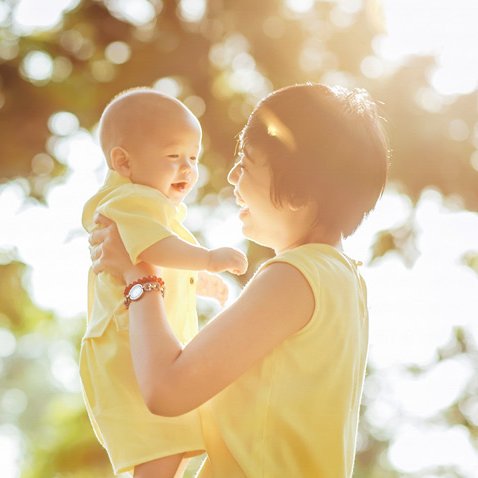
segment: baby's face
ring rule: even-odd
[[[194,186],[198,178],[198,157],[200,153],[202,133],[198,121],[188,115],[183,115],[175,118],[162,118],[153,123],[150,131],[145,131],[143,140],[133,152],[129,151],[131,158],[131,182],[141,184],[157,189],[166,196],[175,204],[179,204]]]

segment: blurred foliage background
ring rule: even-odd
[[[429,84],[430,73],[436,65],[435,57],[415,56],[393,69],[374,69],[374,40],[383,33],[383,19],[379,0],[352,1],[348,0],[297,2],[278,0],[162,0],[62,0],[63,10],[51,28],[22,29],[14,22],[19,8],[48,8],[48,2],[23,2],[8,0],[0,1],[0,185],[20,180],[27,201],[44,202],[48,191],[61,183],[69,168],[61,158],[62,121],[77,121],[80,127],[93,132],[104,105],[118,92],[131,86],[152,85],[178,96],[199,116],[205,132],[203,162],[210,180],[200,188],[196,201],[206,207],[213,198],[227,197],[225,176],[234,155],[234,139],[255,103],[272,89],[299,82],[314,81],[364,87],[380,102],[393,149],[391,184],[415,206],[424,190],[433,187],[458,208],[470,211],[478,210],[477,125],[478,94],[475,90],[466,94],[440,95]],[[112,477],[105,453],[94,440],[78,390],[60,381],[62,370],[74,368],[83,326],[83,316],[68,320],[67,324],[57,315],[34,304],[29,295],[28,268],[11,250],[0,251],[0,364],[0,424],[2,433],[17,436],[22,450],[17,464],[23,478],[67,477]],[[387,457],[392,435],[368,420],[367,407],[379,400],[380,378],[371,367],[366,386],[355,475],[359,478],[438,477],[465,477],[454,467],[438,466],[418,474],[400,472]],[[478,384],[475,376],[451,405],[432,418],[431,422],[465,426],[473,445],[478,449]],[[407,262],[415,234],[413,223],[406,221],[401,226],[378,232],[372,245],[371,262],[395,251]],[[446,347],[437,351],[433,366],[450,357],[465,356],[478,368],[478,350],[466,328],[456,328]],[[269,252],[249,243],[250,263],[257,263]],[[478,271],[476,251],[469,251],[463,266]],[[476,132],[462,138],[463,129]],[[418,368],[409,371],[419,376],[424,371]],[[0,444],[0,454],[10,452]]]

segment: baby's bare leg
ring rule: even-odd
[[[177,454],[158,459],[138,465],[134,468],[134,478],[174,478],[181,462],[183,457],[181,454]]]

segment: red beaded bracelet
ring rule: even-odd
[[[143,296],[144,292],[155,291],[160,291],[164,298],[165,286],[164,281],[159,277],[152,275],[143,277],[127,285],[124,291],[124,303],[127,309],[131,302],[139,300]]]
[[[162,286],[164,286],[164,282],[162,278],[159,277],[154,275],[149,275],[151,276],[146,276],[138,279],[129,284],[125,287],[124,292],[123,291],[124,296],[127,296],[133,286],[137,284],[144,284],[148,282],[156,282],[160,284]]]

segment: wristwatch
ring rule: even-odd
[[[130,288],[128,293],[125,295],[124,304],[128,308],[131,303],[139,300],[143,296],[145,292],[154,291],[160,291],[164,297],[164,284],[157,282],[146,282],[144,283],[139,283],[135,284]]]

